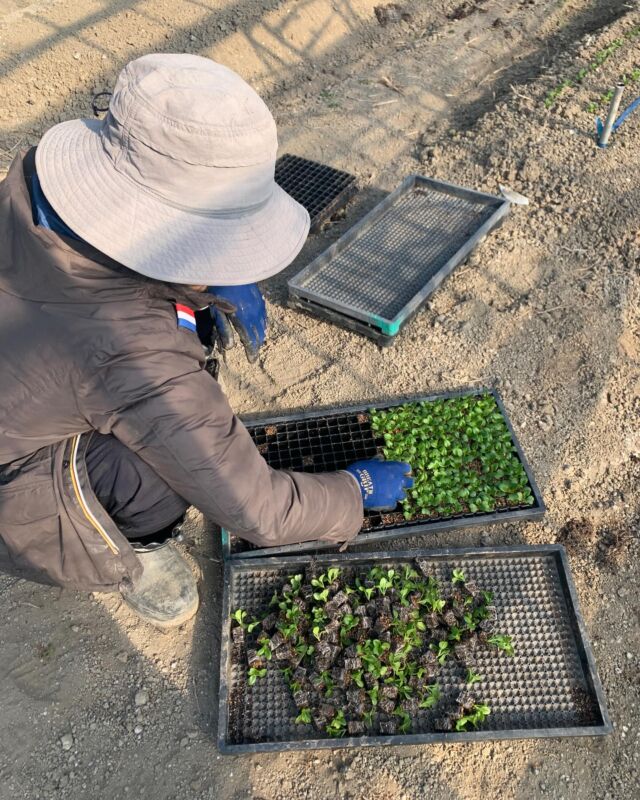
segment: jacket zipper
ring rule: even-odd
[[[119,549],[92,513],[84,497],[80,484],[79,476],[77,470],[77,453],[80,440],[80,435],[74,437],[72,445],[72,451],[70,465],[70,470],[72,482],[77,499],[85,517],[98,532],[114,555],[119,554]]]

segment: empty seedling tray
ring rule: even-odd
[[[341,470],[358,460],[373,458],[381,453],[385,443],[372,429],[369,412],[373,407],[383,410],[407,403],[426,402],[471,395],[490,395],[494,397],[511,435],[514,449],[526,473],[534,503],[523,507],[505,507],[495,511],[452,515],[447,517],[405,520],[400,509],[390,513],[366,511],[362,530],[354,543],[363,544],[433,531],[465,528],[473,525],[541,518],[545,511],[545,505],[528,464],[516,437],[499,394],[495,390],[473,388],[407,399],[391,403],[307,412],[284,417],[264,419],[243,419],[259,451],[273,468],[312,472],[323,472]],[[242,558],[331,549],[335,544],[317,541],[267,548],[257,548],[223,530],[222,539],[225,557]]]
[[[317,233],[325,222],[346,205],[357,190],[356,177],[348,173],[295,155],[285,154],[276,162],[275,179],[279,186],[309,211],[311,222],[311,233]]]
[[[321,569],[336,565],[348,574],[375,566],[399,568],[419,557],[430,562],[439,581],[448,580],[454,568],[463,569],[465,576],[493,593],[500,629],[512,637],[516,655],[511,656],[489,649],[478,656],[477,672],[483,677],[473,690],[492,711],[476,731],[439,733],[434,726],[442,705],[450,704],[465,687],[465,669],[453,659],[446,662],[438,679],[443,694],[437,708],[422,711],[413,719],[412,733],[390,736],[379,735],[337,739],[321,736],[313,726],[294,723],[298,712],[281,673],[270,665],[266,676],[248,687],[245,653],[231,639],[231,613],[241,607],[252,617],[268,607],[272,594],[282,586],[287,576],[304,571],[309,558],[295,557],[227,562],[225,572],[220,690],[219,749],[226,753],[385,745],[400,745],[504,739],[604,735],[612,729],[563,546],[552,545],[367,554],[325,555],[316,562]]]
[[[510,203],[505,199],[416,175],[412,176],[307,267],[289,281],[289,304],[373,338],[381,344],[390,344],[394,337],[428,297],[457,266],[466,260],[472,251],[492,229],[499,225],[510,208]]]

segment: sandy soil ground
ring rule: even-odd
[[[0,170],[55,121],[90,114],[91,95],[109,87],[119,68],[132,57],[153,50],[199,52],[227,62],[255,84],[271,104],[280,126],[282,148],[356,172],[364,189],[343,218],[309,242],[296,265],[265,287],[272,325],[260,364],[250,368],[234,353],[223,374],[233,406],[241,413],[351,403],[478,384],[498,385],[550,509],[542,523],[498,526],[410,540],[425,546],[561,542],[566,545],[616,731],[606,739],[529,741],[221,758],[215,748],[221,571],[217,531],[192,512],[185,551],[201,577],[202,610],[195,621],[168,635],[139,624],[115,595],[87,596],[0,575],[0,799],[65,798],[314,798],[479,800],[487,797],[609,800],[640,796],[637,561],[640,514],[640,179],[640,116],[627,122],[607,151],[597,151],[592,138],[594,111],[589,109],[616,81],[640,67],[639,38],[624,38],[640,25],[637,4],[612,0],[502,0],[407,2],[412,21],[380,27],[372,13],[377,0],[199,1],[56,0],[32,4],[0,2]],[[531,206],[514,209],[505,225],[445,284],[389,350],[284,307],[285,278],[332,242],[407,174],[419,172],[495,193],[502,182],[530,197]],[[603,65],[545,109],[546,94],[609,49]],[[403,95],[379,83],[383,77],[402,89]],[[462,5],[472,13],[454,22]]]

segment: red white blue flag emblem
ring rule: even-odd
[[[175,304],[178,326],[189,330],[193,332],[197,332],[195,313],[189,308],[181,304]]]

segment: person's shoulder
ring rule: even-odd
[[[179,362],[184,365],[185,360],[200,363],[203,359],[203,351],[195,325],[195,312],[182,303],[168,299],[150,297],[143,294],[135,300],[123,303],[116,313],[108,317],[101,313],[96,338],[102,343],[102,352],[96,352],[96,358],[104,364],[114,359],[146,360],[152,357],[164,360],[168,368],[172,363]]]

